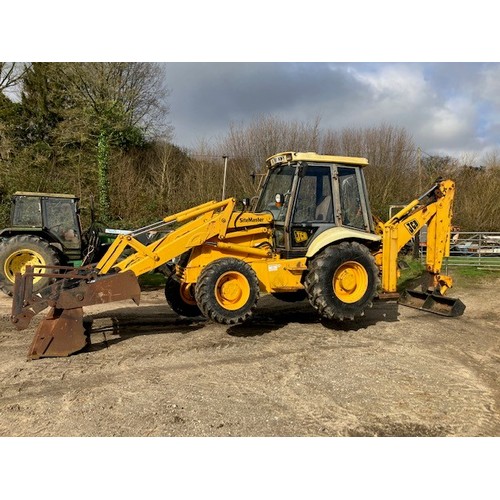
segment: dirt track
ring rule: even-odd
[[[260,299],[257,316],[250,326],[227,327],[203,321],[178,318],[165,303],[162,290],[144,292],[140,308],[128,302],[86,309],[85,314],[92,323],[91,350],[66,358],[26,361],[26,354],[33,335],[33,328],[18,333],[9,322],[11,299],[0,296],[0,436],[500,436],[500,317],[497,294],[500,278],[472,288],[456,288],[452,291],[468,306],[462,318],[446,318],[387,303],[377,303],[362,320],[340,324],[321,322],[307,301],[288,305],[269,296]]]

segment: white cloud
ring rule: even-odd
[[[322,127],[335,129],[376,126],[382,123],[403,127],[412,135],[416,144],[428,152],[458,156],[464,151],[474,151],[478,155],[487,150],[500,147],[500,64],[445,63],[441,64],[405,63],[232,63],[186,64],[168,65],[167,77],[173,92],[170,99],[172,111],[171,117],[180,145],[193,145],[201,138],[210,139],[226,133],[231,122],[248,122],[258,114],[267,113],[277,115],[287,120],[308,121],[320,116]]]
[[[405,65],[398,64],[394,65],[385,65],[381,66],[379,71],[375,72],[370,72],[355,70],[354,75],[358,80],[366,85],[371,89],[372,93],[371,97],[378,101],[385,101],[389,100],[394,103],[402,104],[406,107],[417,105],[428,98],[432,91],[425,80],[419,66],[413,64]]]

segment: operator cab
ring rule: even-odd
[[[60,246],[63,251],[76,258],[80,258],[81,250],[81,233],[79,215],[79,199],[73,195],[45,193],[17,192],[12,197],[11,220],[11,227],[7,230],[13,234],[27,233],[32,234],[38,234],[48,241]]]
[[[300,256],[305,254],[306,249],[315,238],[324,231],[333,227],[344,227],[364,232],[374,232],[362,167],[368,166],[368,161],[364,158],[345,157],[304,153],[287,152],[274,155],[267,160],[268,174],[256,205],[256,212],[272,212],[275,223],[275,243],[277,248],[285,250],[290,257],[294,255]]]

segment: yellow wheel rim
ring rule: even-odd
[[[367,291],[368,285],[368,274],[364,267],[360,263],[353,261],[347,261],[337,268],[333,278],[333,289],[335,294],[342,302],[349,303],[354,303],[361,299]]]
[[[6,260],[4,266],[4,274],[13,284],[15,281],[15,277],[16,273],[24,274],[27,266],[45,266],[46,264],[45,260],[41,254],[31,249],[20,249],[9,256]],[[43,277],[42,276],[33,278],[33,284],[37,283]],[[39,268],[35,273],[42,271]]]
[[[191,305],[195,305],[197,304],[193,294],[193,287],[191,283],[185,284],[187,283],[182,283],[180,286],[180,295],[182,299],[186,304]]]
[[[216,283],[215,290],[215,296],[218,303],[224,308],[228,310],[238,310],[246,304],[250,296],[250,286],[245,276],[237,271],[228,271],[220,276]]]

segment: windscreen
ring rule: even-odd
[[[280,166],[270,172],[256,207],[256,211],[259,212],[270,211],[276,220],[280,221],[284,221],[292,185],[295,168],[288,166]],[[276,207],[276,194],[280,194],[284,195],[285,203],[280,207]]]

